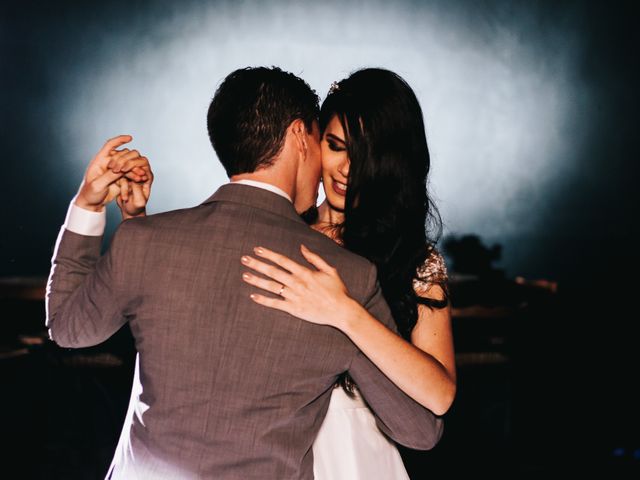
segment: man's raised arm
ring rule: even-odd
[[[153,176],[147,159],[134,150],[117,148],[130,141],[131,136],[121,135],[106,142],[90,163],[79,191],[69,208],[68,214],[57,240],[47,287],[46,304],[46,322],[51,338],[62,347],[81,347],[94,345],[105,340],[121,327],[125,320],[126,305],[118,291],[120,282],[118,278],[121,273],[114,263],[114,250],[124,250],[117,239],[121,234],[115,235],[109,252],[103,257],[99,257],[106,218],[105,205],[116,198],[124,219],[143,215],[150,191]]]

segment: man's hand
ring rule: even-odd
[[[152,180],[152,176],[148,161],[145,157],[140,156],[139,151],[126,149],[117,150],[117,148],[131,141],[132,137],[128,135],[121,135],[107,141],[90,163],[75,201],[78,207],[98,212],[103,210],[105,206],[120,194],[123,187],[117,183],[121,180],[143,183],[148,183],[148,191]]]

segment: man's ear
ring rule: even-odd
[[[307,155],[307,138],[308,132],[303,120],[301,119],[296,119],[290,124],[291,131],[296,141],[296,145],[301,156],[304,161]]]

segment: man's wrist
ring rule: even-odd
[[[106,223],[106,210],[96,212],[83,208],[77,205],[74,200],[70,204],[64,226],[67,230],[81,235],[92,236],[100,236],[104,234]]]
[[[94,205],[90,204],[83,199],[83,198],[79,196],[74,200],[74,204],[78,207],[83,209],[86,210],[94,212],[101,212],[105,211],[105,206],[103,205]]]

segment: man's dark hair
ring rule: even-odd
[[[257,67],[238,69],[227,76],[217,90],[208,109],[207,126],[211,143],[228,176],[252,172],[272,164],[274,159],[283,148],[286,130],[293,120],[301,119],[310,131],[313,127],[313,122],[317,120],[319,112],[319,100],[317,95],[305,81],[294,75],[277,68]]]

